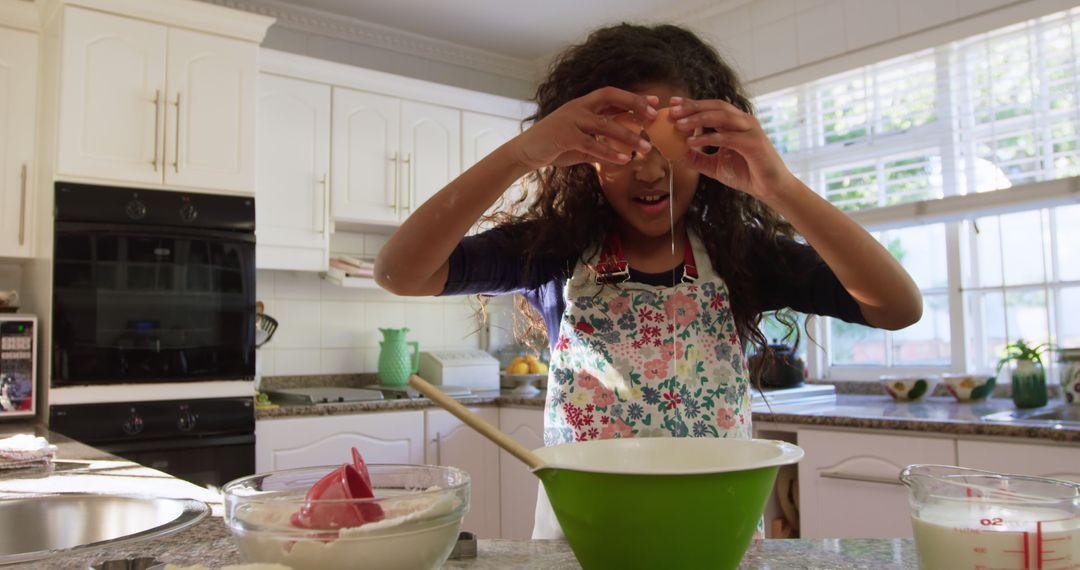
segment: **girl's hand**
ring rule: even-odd
[[[720,100],[694,100],[674,96],[671,100],[671,116],[676,122],[676,130],[692,133],[687,142],[691,150],[687,154],[687,164],[692,168],[730,187],[747,193],[763,201],[792,182],[794,178],[773,146],[756,118],[730,103]],[[711,146],[720,148],[715,154],[705,154],[702,148]],[[693,136],[695,129],[699,134]]]
[[[620,141],[630,148],[646,154],[652,146],[636,133],[614,121],[612,116],[628,111],[652,119],[657,115],[654,105],[658,104],[658,97],[638,95],[615,87],[604,87],[566,103],[519,135],[512,142],[515,161],[530,171],[550,165],[565,166],[600,160],[620,164],[626,164],[632,157],[597,139],[601,137],[614,141]]]

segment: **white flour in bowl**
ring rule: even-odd
[[[464,512],[448,521],[445,516],[461,507],[461,501],[456,495],[448,493],[418,493],[402,492],[394,494],[379,492],[379,498],[403,497],[397,500],[380,503],[386,517],[382,520],[351,528],[339,529],[337,539],[323,540],[297,537],[302,530],[291,525],[290,518],[296,508],[296,504],[253,504],[241,516],[246,524],[261,529],[257,531],[233,530],[244,560],[286,564],[296,570],[348,568],[413,569],[434,568],[444,560],[456,541]],[[439,491],[438,486],[426,491]]]

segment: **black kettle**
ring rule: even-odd
[[[757,353],[750,357],[748,363],[752,380],[759,378],[763,387],[772,388],[792,388],[803,384],[805,372],[805,363],[795,355],[795,347],[774,340],[768,346],[768,350]]]

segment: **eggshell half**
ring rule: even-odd
[[[657,116],[652,122],[645,126],[645,130],[651,142],[667,160],[672,161],[682,160],[686,155],[689,149],[686,140],[690,134],[677,130],[674,121],[670,116],[670,108],[663,108],[658,110]]]

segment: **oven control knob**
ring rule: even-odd
[[[198,216],[198,210],[194,205],[190,204],[186,204],[181,207],[179,214],[181,219],[185,222],[191,222],[195,221]]]
[[[128,419],[124,421],[121,427],[124,432],[129,435],[136,435],[142,432],[144,425],[143,419],[139,416],[133,413]]]
[[[141,220],[147,215],[147,207],[143,202],[137,199],[134,199],[128,203],[125,209],[125,212],[128,217],[134,220]]]
[[[177,427],[182,431],[186,432],[192,430],[196,424],[196,416],[191,412],[181,412],[177,422]]]

